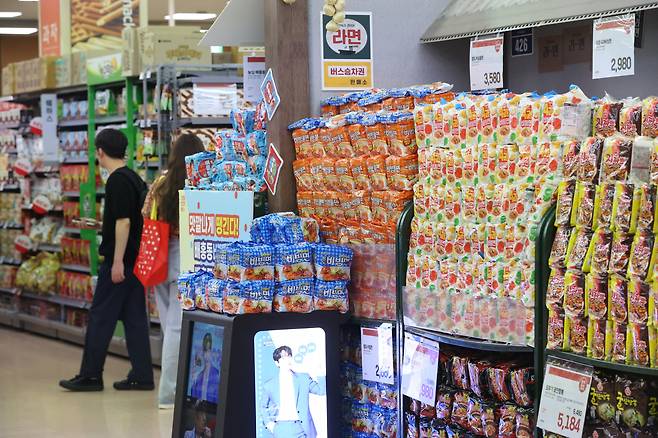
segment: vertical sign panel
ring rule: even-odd
[[[39,50],[40,56],[58,56],[61,54],[60,47],[60,0],[41,0],[39,4]]]

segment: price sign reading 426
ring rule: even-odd
[[[603,18],[593,21],[593,62],[592,75],[593,79],[634,75],[635,13]]]
[[[582,365],[567,361],[559,361],[553,358],[549,358],[547,363],[545,377],[543,385],[537,425],[544,430],[558,434],[568,438],[578,438],[582,437],[593,370],[592,367]]]

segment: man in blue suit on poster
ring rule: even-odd
[[[218,398],[219,382],[220,378],[219,365],[214,367],[212,352],[212,334],[206,333],[203,338],[202,345],[202,353],[197,355],[195,359],[195,365],[201,369],[196,376],[191,389],[191,396],[197,399],[204,400],[213,403],[218,403]]]
[[[309,394],[311,393],[322,396],[326,394],[324,377],[315,380],[307,373],[292,371],[292,349],[287,346],[282,346],[273,351],[273,360],[277,364],[278,370],[273,377],[265,382],[263,386],[264,395],[261,401],[261,415],[265,426],[269,432],[273,434],[274,438],[316,438],[317,434],[309,406]]]

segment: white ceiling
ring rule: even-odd
[[[22,16],[16,19],[0,19],[0,26],[7,26],[18,25],[17,20],[38,20],[38,2],[21,2],[17,0],[0,0],[0,12],[7,12],[14,11],[23,12]],[[219,14],[223,9],[228,0],[175,0],[175,12],[209,12]],[[164,17],[168,12],[168,0],[149,0],[149,22],[164,22]],[[205,22],[195,22],[204,27],[210,27],[212,20]]]

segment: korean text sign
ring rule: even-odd
[[[368,12],[347,12],[345,20],[340,26],[337,32],[328,32],[325,26],[332,18],[322,14],[322,66],[323,74],[322,90],[353,90],[368,89],[373,87],[373,67],[372,14]]]
[[[184,272],[201,269],[212,269],[214,265],[214,259],[215,245],[222,242],[247,241],[250,237],[250,228],[253,217],[253,192],[243,191],[220,192],[216,191],[183,190],[179,191],[180,255],[180,271]]]

